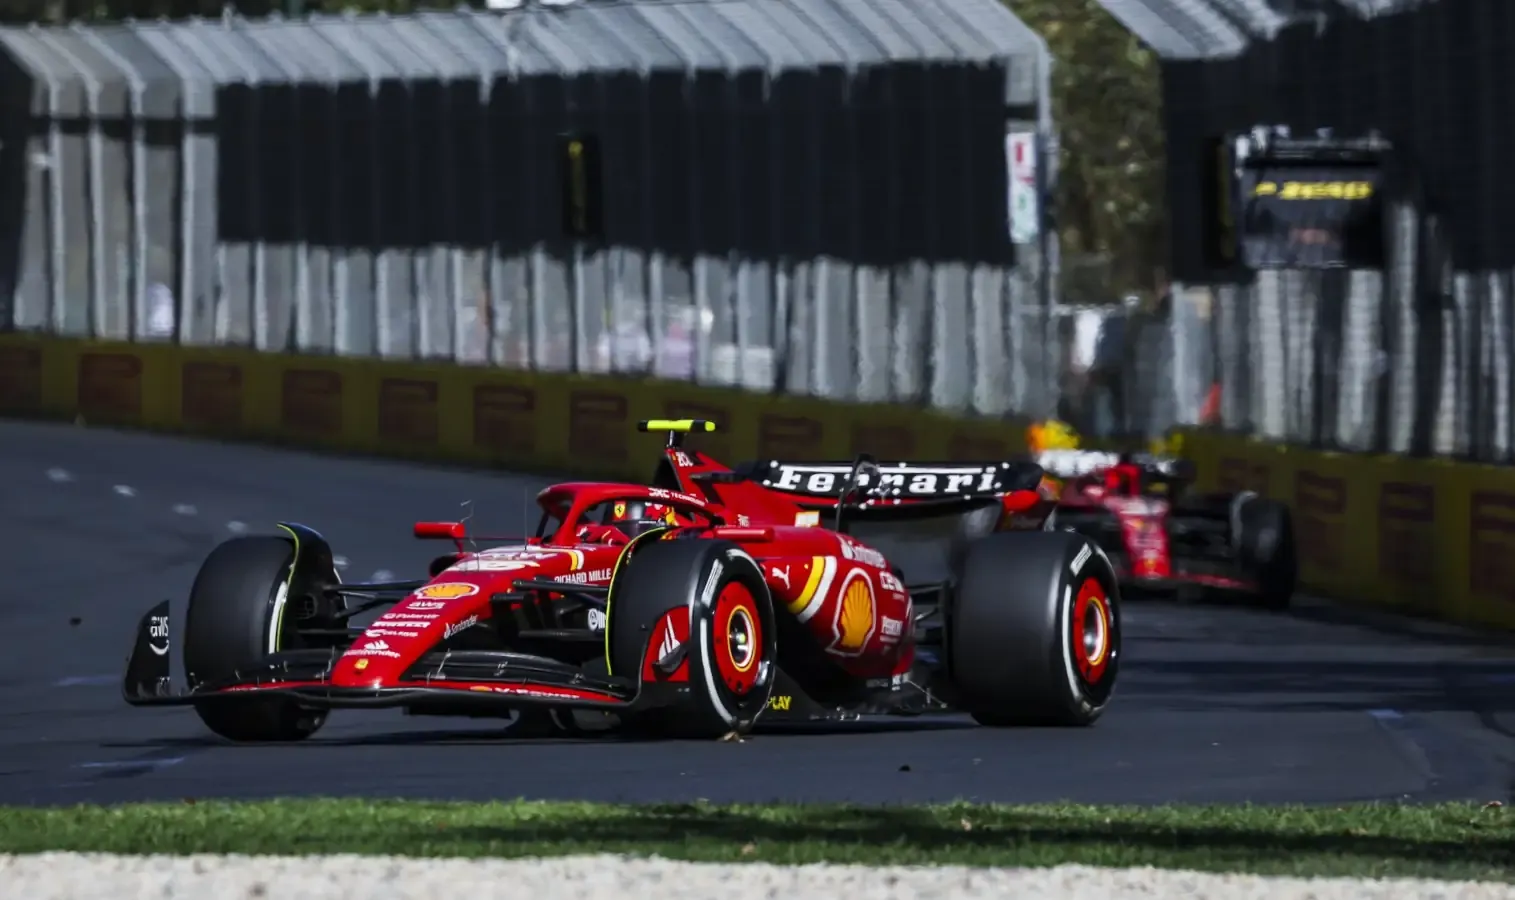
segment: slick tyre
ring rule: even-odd
[[[1298,560],[1291,514],[1287,506],[1280,502],[1251,495],[1243,495],[1238,498],[1233,521],[1235,547],[1242,569],[1259,583],[1261,604],[1268,609],[1284,611],[1290,606],[1298,582]]]
[[[284,618],[288,579],[296,551],[291,541],[275,535],[232,538],[216,547],[202,564],[191,590],[185,624],[183,657],[186,673],[192,685],[226,679],[259,665],[270,652],[291,649],[294,637]],[[284,698],[241,698],[198,703],[194,708],[206,726],[217,735],[236,742],[284,742],[306,739],[324,724],[326,713],[304,709]]]
[[[948,670],[961,706],[981,724],[989,726],[1087,726],[1098,720],[1112,697],[1120,662],[1121,634],[1118,586],[1108,558],[1084,537],[1063,531],[991,534],[968,547],[959,562],[946,612]]]
[[[625,723],[631,730],[650,735],[704,739],[747,733],[767,707],[776,675],[777,631],[771,596],[757,562],[737,545],[722,541],[691,539],[652,543],[633,552],[618,572],[607,605],[607,656],[611,675],[638,679],[645,693],[667,692],[672,704],[637,715]],[[665,658],[672,672],[657,666]]]

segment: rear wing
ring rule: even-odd
[[[840,529],[843,511],[870,519],[904,519],[940,516],[998,503],[1006,494],[1036,490],[1045,475],[1039,463],[1024,461],[943,462],[876,461],[866,454],[851,461],[797,462],[775,460],[742,462],[730,467],[684,447],[686,434],[714,432],[716,425],[704,419],[664,419],[638,422],[639,432],[666,433],[664,456],[653,477],[654,486],[703,494],[711,500],[764,520],[795,521],[796,512],[833,510],[838,514],[834,526]]]
[[[993,499],[1015,491],[1036,490],[1044,474],[1040,465],[1030,462],[984,462],[980,463],[887,461],[874,463],[865,459],[852,462],[798,462],[766,461],[742,463],[733,468],[733,475],[777,492],[794,495],[797,503],[810,508],[830,508],[842,504],[855,508],[927,504],[956,504]]]

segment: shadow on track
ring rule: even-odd
[[[480,729],[441,729],[382,733],[349,737],[315,737],[305,741],[249,744],[235,744],[210,735],[190,737],[101,742],[101,748],[142,750],[155,749],[256,749],[282,747],[333,748],[403,746],[506,746],[514,744],[529,744],[533,746],[601,744],[709,744],[717,742],[677,740],[614,730],[588,732],[581,735],[562,736],[539,727],[502,725],[498,730]],[[929,733],[981,728],[975,722],[958,719],[872,719],[839,724],[785,723],[759,727],[749,739],[768,737],[807,737],[823,738],[911,733]]]
[[[1515,655],[1515,633],[1477,630],[1431,617],[1415,610],[1397,609],[1379,609],[1325,602],[1314,598],[1298,598],[1288,610],[1267,610],[1247,595],[1227,592],[1208,593],[1200,597],[1176,595],[1170,592],[1151,593],[1128,589],[1121,592],[1126,612],[1155,608],[1178,613],[1202,614],[1206,612],[1221,611],[1245,615],[1266,626],[1316,628],[1328,633],[1337,628],[1352,629],[1364,637],[1370,636],[1395,642],[1432,642],[1449,648],[1482,649]],[[1243,643],[1251,643],[1245,633],[1236,636]],[[1268,634],[1272,629],[1264,626],[1261,633]]]

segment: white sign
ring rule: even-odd
[[[1008,191],[1009,229],[1012,242],[1019,244],[1034,243],[1040,231],[1040,206],[1037,188],[1037,159],[1035,134],[1019,132],[1007,134],[1005,144],[1009,178]]]
[[[866,472],[857,473],[856,487],[875,494],[928,496],[995,492],[1000,470],[993,466],[923,467],[913,466],[881,470],[878,486],[874,486],[872,476]],[[837,493],[852,474],[852,467],[796,464],[779,464],[774,467],[773,476],[762,483],[777,490],[819,495]]]

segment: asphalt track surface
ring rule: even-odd
[[[1116,703],[1096,727],[1078,730],[989,730],[962,720],[886,720],[799,734],[757,735],[742,743],[645,743],[511,738],[500,722],[407,717],[397,712],[338,711],[316,739],[295,746],[231,746],[211,736],[188,709],[132,710],[119,697],[119,675],[137,618],[155,601],[173,597],[177,619],[198,563],[215,543],[239,532],[269,531],[280,518],[313,525],[329,536],[350,580],[416,574],[437,549],[408,535],[413,520],[451,518],[471,500],[478,530],[519,534],[539,478],[316,457],[277,450],[45,424],[0,421],[0,804],[58,804],[303,795],[478,799],[525,797],[617,801],[820,801],[891,803],[964,799],[1011,802],[1337,802],[1373,799],[1510,801],[1515,764],[1515,646],[1455,629],[1353,613],[1309,601],[1291,614],[1151,602],[1126,604],[1124,665]]]

